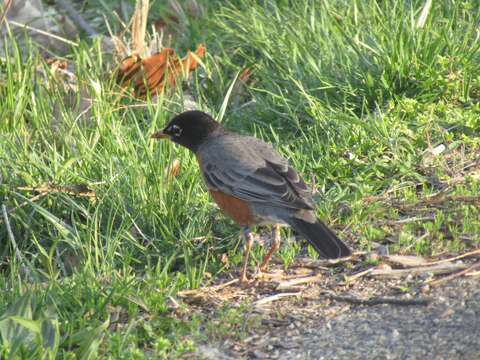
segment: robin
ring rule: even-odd
[[[243,258],[243,265],[239,280],[242,284],[247,282],[246,272],[249,254],[254,239],[250,227],[259,224],[274,224],[273,242],[260,267],[260,271],[265,271],[272,256],[280,245],[280,224],[286,224],[305,237],[322,258],[337,258],[349,256],[351,253],[347,246],[321,221],[315,215],[313,198],[310,191],[295,169],[271,145],[251,136],[243,136],[229,131],[207,114],[200,111],[187,111],[173,118],[162,131],[155,133],[152,138],[161,139],[166,138],[189,149],[196,155],[206,186],[212,197],[222,211],[241,226],[246,242]]]

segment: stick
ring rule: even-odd
[[[437,286],[466,274],[473,271],[474,270],[480,269],[480,262],[477,262],[471,266],[466,269],[463,270],[450,275],[434,281],[429,282],[427,281],[431,286]]]
[[[220,284],[206,289],[209,289],[215,291],[217,291],[229,286],[237,283],[239,280],[240,279],[236,278],[222,284]]]
[[[368,270],[362,271],[351,276],[346,279],[345,283],[351,283],[366,275],[367,275],[373,271],[374,270],[373,268],[369,268]]]
[[[476,271],[469,273],[465,274],[465,276],[473,277],[480,276],[480,271]]]
[[[465,196],[461,195],[459,196],[451,195],[447,195],[440,193],[437,194],[422,200],[414,204],[396,204],[403,210],[408,210],[419,207],[420,205],[425,206],[439,205],[448,202],[459,202],[472,203],[474,204],[480,201],[480,196]]]
[[[14,0],[8,0],[5,2],[4,0],[4,4],[3,11],[0,18],[0,26],[1,26],[6,17],[7,13],[8,12],[11,5],[13,1]]]
[[[371,271],[370,275],[382,278],[398,278],[410,275],[414,276],[426,273],[441,274],[448,274],[458,270],[464,269],[468,266],[464,264],[458,264],[446,263],[430,266],[424,266],[412,268],[404,269],[375,269]]]
[[[78,47],[80,45],[77,43],[51,33],[44,31],[40,29],[34,28],[25,24],[19,23],[15,21],[11,20],[8,20],[7,23],[10,24],[15,25],[13,26],[24,28],[31,31],[36,32],[45,36],[50,37],[59,41],[63,42],[72,46]]]
[[[423,217],[418,217],[406,218],[397,220],[387,221],[387,223],[392,224],[407,224],[412,222],[423,221],[433,220],[436,219],[432,216],[425,216]]]
[[[428,298],[406,299],[402,299],[387,297],[378,297],[367,299],[363,299],[349,296],[345,296],[330,294],[326,294],[327,298],[337,301],[345,302],[353,304],[358,305],[372,306],[382,304],[388,304],[404,306],[417,305],[428,305],[432,300]]]
[[[476,255],[480,255],[480,249],[477,249],[451,258],[439,260],[431,262],[424,264],[426,266],[434,265],[442,263],[449,262],[457,260]]]
[[[298,285],[309,283],[314,283],[318,281],[323,278],[322,274],[317,274],[317,275],[305,277],[298,278],[282,282],[280,282],[276,289],[278,290],[282,290]]]
[[[257,301],[252,305],[257,306],[265,305],[265,304],[279,300],[285,297],[299,296],[302,293],[300,292],[297,292],[293,293],[281,293],[266,297]]]

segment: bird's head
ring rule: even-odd
[[[152,138],[158,139],[162,139],[166,138],[195,152],[196,152],[202,143],[211,135],[216,132],[220,131],[224,128],[210,116],[204,112],[198,111],[188,111],[180,114],[171,119],[164,129],[152,135]]]

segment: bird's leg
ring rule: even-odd
[[[254,239],[253,235],[248,227],[243,227],[242,230],[244,236],[246,241],[245,246],[243,257],[243,265],[239,280],[240,284],[244,285],[248,283],[246,274],[247,270],[249,254],[253,244],[254,240]]]
[[[260,272],[264,272],[266,270],[272,256],[279,248],[281,239],[280,236],[280,226],[281,225],[277,224],[273,226],[272,237],[272,244],[268,252],[265,256],[262,263],[259,268]]]

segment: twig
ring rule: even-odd
[[[382,304],[387,304],[404,306],[417,305],[428,305],[432,300],[428,298],[406,299],[402,299],[387,297],[376,297],[368,299],[363,299],[350,296],[345,296],[330,294],[325,294],[327,298],[337,301],[345,302],[353,304],[358,305],[372,306]]]
[[[368,299],[361,299],[352,297],[328,295],[328,297],[334,300],[339,301],[346,302],[354,304],[370,306],[382,304],[388,304],[405,306],[414,305],[427,305],[432,301],[429,299],[400,299],[381,297],[374,298]]]
[[[255,306],[261,306],[266,304],[272,302],[279,300],[286,297],[298,296],[302,293],[300,292],[296,292],[292,293],[281,293],[266,297],[257,301],[252,304]]]
[[[80,14],[72,5],[69,1],[65,0],[57,0],[58,5],[59,5],[77,25],[91,37],[98,35],[98,34],[92,26],[86,22]]]
[[[317,275],[305,277],[302,277],[282,282],[280,282],[276,289],[278,290],[282,290],[290,288],[294,286],[309,283],[314,283],[318,281],[323,278],[323,274],[317,274]]]
[[[435,217],[433,216],[422,216],[424,217],[420,217],[404,218],[404,219],[388,221],[387,223],[392,224],[406,224],[419,221],[430,221],[435,219]]]
[[[72,46],[79,47],[78,43],[69,40],[62,37],[42,30],[37,28],[34,28],[25,24],[19,23],[15,21],[11,20],[8,20],[7,23],[10,24],[15,25],[13,26],[24,28],[31,31],[36,32],[45,36],[50,37],[57,40],[68,44]]]
[[[96,195],[95,191],[89,189],[87,185],[82,184],[65,186],[50,184],[43,184],[36,187],[17,187],[17,190],[26,191],[32,191],[37,192],[42,194],[44,193],[48,194],[63,193],[69,195],[82,197],[86,197],[94,200],[96,199]]]
[[[209,289],[215,291],[217,291],[229,286],[237,283],[239,280],[240,279],[236,278],[225,283],[210,287]]]
[[[424,266],[406,269],[375,269],[371,271],[370,275],[383,278],[398,278],[410,275],[414,276],[427,273],[438,274],[448,274],[458,270],[465,269],[467,266],[464,264],[460,264],[447,263],[443,264],[429,266]]]
[[[441,192],[429,197],[428,197],[414,204],[400,204],[402,203],[392,204],[398,207],[405,211],[417,208],[421,206],[429,206],[442,205],[447,202],[461,202],[466,203],[475,204],[480,202],[480,197],[478,196],[448,195]]]
[[[0,26],[2,25],[4,20],[5,20],[7,13],[9,10],[12,4],[13,0],[8,0],[5,2],[4,0],[4,4],[3,11],[0,18]]]
[[[417,256],[399,255],[387,255],[383,257],[384,260],[390,263],[396,264],[406,268],[424,266],[428,265],[427,261],[425,258]]]
[[[430,286],[437,286],[445,283],[449,281],[471,272],[474,270],[480,269],[480,262],[477,262],[471,266],[466,269],[463,270],[450,275],[434,281],[428,282]]]
[[[347,278],[345,282],[346,283],[351,283],[366,275],[367,275],[373,271],[374,270],[373,268],[369,268],[369,269],[360,272],[348,277]]]
[[[431,262],[424,264],[426,266],[434,265],[444,263],[453,261],[476,255],[480,255],[480,249],[476,249],[466,253],[450,258],[439,260]]]

